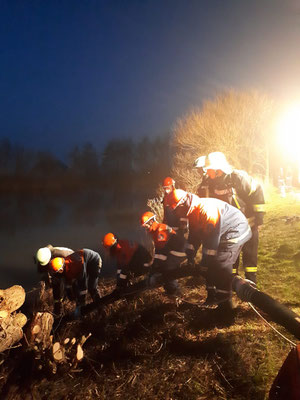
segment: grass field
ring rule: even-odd
[[[79,399],[178,400],[260,400],[267,399],[270,387],[278,371],[291,348],[291,344],[277,333],[258,316],[247,303],[243,303],[235,297],[236,311],[236,322],[230,326],[222,326],[213,310],[204,310],[197,305],[206,296],[202,279],[186,278],[181,280],[184,301],[180,304],[165,296],[162,289],[148,291],[133,300],[121,300],[109,306],[101,313],[86,318],[81,322],[70,323],[56,334],[62,342],[65,338],[82,334],[93,333],[85,346],[85,357],[77,369],[59,366],[57,372],[51,376],[34,372],[25,385],[15,370],[15,377],[7,390],[7,398],[24,399],[26,395],[34,399]],[[286,198],[281,198],[273,190],[267,198],[267,212],[260,236],[258,287],[265,292],[300,315],[300,298],[299,294],[300,272],[300,203],[295,194],[288,194]],[[262,315],[289,340],[296,343],[296,339],[283,328],[270,321],[267,315]],[[113,288],[114,281],[102,281],[103,291],[108,292]]]

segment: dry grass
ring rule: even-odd
[[[164,295],[162,288],[144,293],[134,300],[121,300],[105,308],[102,312],[86,317],[83,321],[70,323],[55,333],[61,338],[92,333],[85,346],[85,358],[76,371],[62,366],[55,375],[51,376],[38,372],[32,364],[30,377],[25,381],[20,378],[21,372],[17,369],[11,372],[13,378],[6,393],[6,398],[15,400],[28,398],[41,399],[122,399],[133,400],[146,399],[227,400],[266,400],[272,382],[290,349],[290,345],[278,335],[256,315],[247,303],[243,303],[236,298],[236,322],[232,325],[221,324],[214,310],[204,310],[197,305],[205,296],[203,280],[186,278],[181,280],[184,301],[180,304]],[[293,196],[283,199],[273,194],[272,201],[268,203],[268,213],[261,234],[259,288],[296,311],[300,314],[299,287],[299,226],[300,204],[294,200]],[[9,374],[7,357],[2,365],[1,382],[5,382]],[[103,290],[108,293],[114,285],[114,281],[102,281]],[[281,327],[275,326],[291,340],[296,339]]]

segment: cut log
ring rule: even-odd
[[[25,300],[25,291],[23,287],[18,285],[15,285],[7,289],[0,289],[0,311],[6,311],[9,313],[13,312],[19,309],[23,304]]]
[[[55,342],[52,348],[52,352],[53,358],[55,362],[64,362],[65,360],[64,352],[64,348],[62,348],[59,342]]]
[[[4,310],[0,311],[0,320],[3,319],[7,318],[9,315],[8,311]]]
[[[29,345],[33,347],[37,345],[42,350],[44,350],[51,347],[52,342],[51,333],[52,328],[54,319],[51,313],[45,312],[37,312],[33,317],[31,322],[26,333],[27,334],[27,338]]]
[[[10,316],[1,321],[0,326],[0,353],[12,347],[16,343],[22,339],[23,335],[22,324],[26,323],[26,316],[23,314],[21,314],[21,317],[15,318],[15,316]]]
[[[79,362],[80,361],[83,359],[84,356],[84,353],[81,345],[79,344],[78,343],[77,348],[76,358]]]

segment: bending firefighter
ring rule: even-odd
[[[252,238],[243,246],[242,255],[242,261],[245,272],[245,277],[256,283],[257,263],[259,236],[259,228],[263,223],[263,218],[265,210],[264,206],[265,202],[262,186],[244,171],[233,169],[228,163],[224,154],[220,152],[212,152],[207,157],[203,156],[196,159],[194,165],[199,171],[202,177],[202,182],[197,190],[200,197],[212,197],[220,199],[242,211],[247,218],[252,231]],[[239,257],[232,272],[238,274]]]
[[[117,236],[112,233],[108,233],[103,237],[102,244],[108,250],[111,257],[116,259],[117,265],[117,287],[119,290],[128,286],[132,277],[136,277],[148,273],[153,260],[151,253],[143,246],[137,243],[132,241],[119,239]]]
[[[164,287],[166,294],[176,296],[180,294],[179,286],[177,280],[169,280],[165,274],[166,272],[171,271],[179,267],[186,257],[184,250],[184,237],[179,232],[175,232],[172,228],[165,224],[157,222],[155,213],[148,211],[141,216],[141,225],[145,228],[152,238],[155,249],[154,259],[149,276],[149,286],[152,287],[156,285],[161,279],[164,283]]]
[[[50,266],[54,274],[61,276],[60,285],[53,287],[54,308],[54,312],[56,315],[60,315],[62,311],[63,298],[66,296],[71,300],[76,300],[76,307],[74,315],[78,318],[81,314],[81,307],[86,304],[86,298],[87,292],[89,292],[93,301],[98,303],[100,296],[98,286],[98,279],[102,264],[102,261],[100,255],[92,250],[88,249],[81,249],[66,257],[59,257],[53,258],[50,262]]]
[[[197,196],[179,189],[175,189],[174,193],[172,207],[182,222],[186,221],[188,232],[188,240],[190,253],[194,249],[194,257],[198,248],[202,245],[202,258],[200,266],[206,277],[207,289],[208,294],[205,305],[210,306],[220,304],[222,310],[232,310],[232,290],[231,286],[232,278],[232,269],[242,247],[251,237],[251,230],[247,221],[242,212],[221,200],[209,198],[200,198]]]

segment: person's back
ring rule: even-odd
[[[263,219],[265,211],[264,205],[265,203],[263,190],[262,186],[259,182],[244,171],[235,169],[228,163],[223,153],[218,152],[214,152],[205,157],[201,165],[196,163],[196,168],[201,168],[204,172],[204,177],[198,191],[202,194],[205,190],[207,196],[217,198],[222,200],[242,211],[248,219],[248,222],[252,230],[252,236],[248,243],[246,243],[243,249],[243,262],[246,278],[256,282],[258,244],[258,229],[263,223]],[[238,272],[239,259],[234,269],[234,273]]]
[[[116,259],[117,265],[117,288],[122,288],[127,286],[130,282],[131,277],[139,276],[149,272],[149,268],[152,263],[152,255],[150,251],[140,244],[134,241],[125,239],[121,239],[112,233],[110,232],[105,235],[102,240],[102,244],[105,249],[108,250],[110,256]]]

